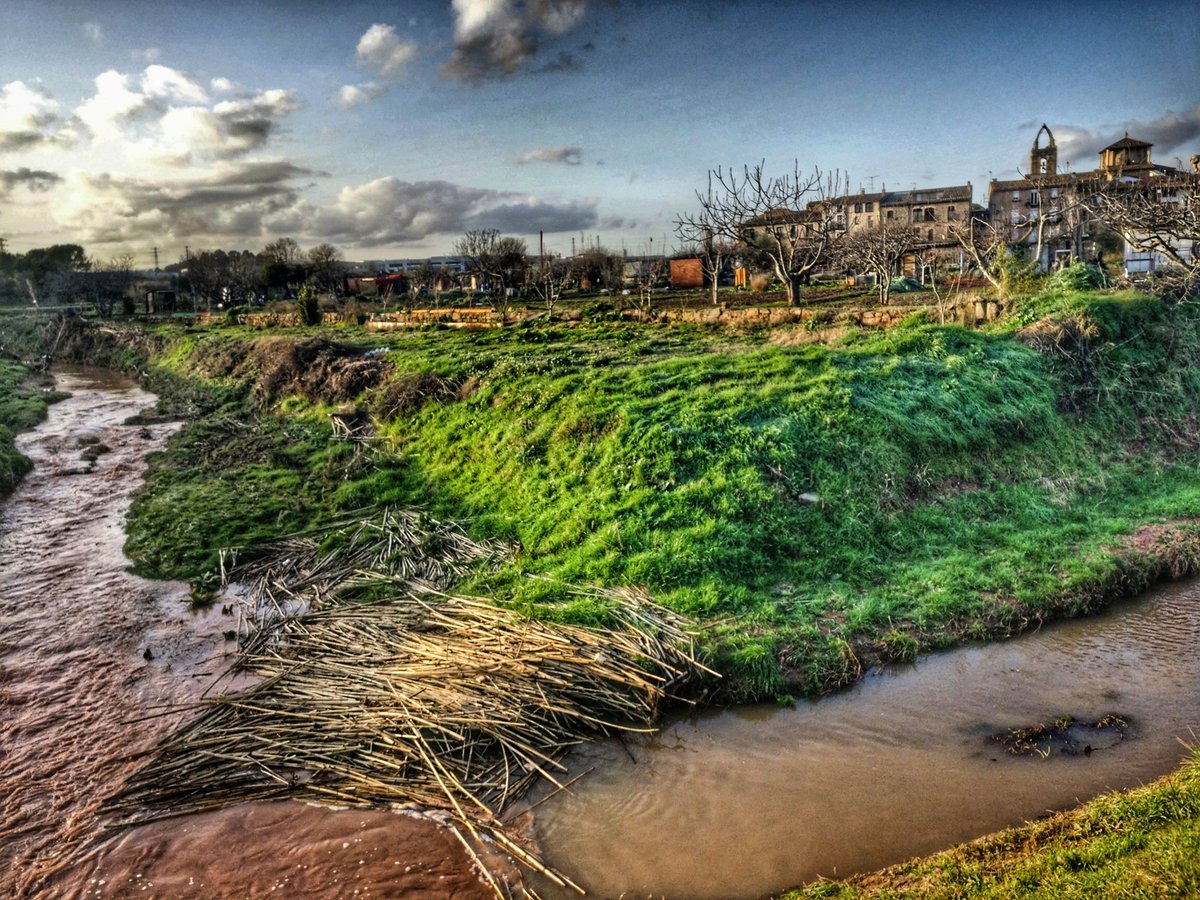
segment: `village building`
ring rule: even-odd
[[[1152,159],[1152,144],[1132,138],[1128,135],[1101,150],[1097,169],[1081,172],[1059,171],[1057,144],[1050,129],[1044,123],[1036,134],[1030,153],[1028,173],[1016,180],[994,180],[990,183],[988,211],[992,225],[1008,229],[1010,240],[1044,271],[1078,260],[1101,261],[1105,252],[1121,252],[1127,272],[1147,271],[1157,264],[1153,257],[1131,247],[1091,218],[1089,203],[1100,191],[1116,189],[1150,189],[1162,192],[1168,203],[1174,186],[1193,177],[1172,167],[1155,164]]]

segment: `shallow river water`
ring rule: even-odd
[[[227,666],[233,645],[221,636],[234,625],[218,606],[200,614],[189,610],[186,585],[140,579],[125,572],[123,518],[143,473],[145,454],[164,445],[174,425],[123,425],[131,415],[152,406],[155,398],[109,371],[71,368],[56,373],[57,386],[73,396],[51,407],[46,423],[18,438],[19,449],[35,462],[35,469],[0,507],[0,897],[462,897],[488,897],[453,835],[427,821],[386,812],[338,811],[292,803],[255,803],[121,831],[107,829],[99,807],[141,763],[142,757],[181,720],[180,705],[198,699]],[[96,440],[109,449],[89,465],[83,451]]]
[[[753,707],[708,713],[677,721],[653,739],[587,747],[572,758],[571,775],[595,767],[585,778],[535,809],[534,830],[549,860],[599,897],[729,898],[757,896],[815,879],[872,870],[1071,806],[1105,791],[1143,784],[1177,767],[1200,725],[1200,583],[1169,585],[1089,619],[1061,623],[1004,643],[966,647],[872,676],[850,691],[793,708]],[[1092,722],[1110,712],[1128,718],[1133,725],[1123,742],[1083,755],[1013,756],[988,735],[1069,715]]]
[[[1167,587],[1094,618],[1056,625],[1005,643],[965,648],[869,677],[851,691],[792,709],[749,707],[679,719],[653,739],[587,746],[570,759],[572,775],[591,770],[586,777],[532,809],[530,831],[551,863],[600,897],[736,898],[758,896],[812,879],[877,868],[1156,777],[1177,765],[1200,722],[1200,584]],[[73,368],[58,373],[58,385],[74,396],[52,408],[47,422],[18,441],[37,468],[0,508],[0,897],[489,897],[452,835],[427,820],[379,811],[339,811],[290,803],[247,804],[130,829],[109,829],[99,808],[181,718],[180,705],[197,699],[229,662],[223,632],[234,626],[219,606],[193,614],[183,585],[142,580],[125,572],[122,519],[142,475],[144,455],[164,444],[174,426],[122,424],[154,398],[111,373]],[[1115,712],[1133,723],[1128,739],[1085,756],[1013,757],[987,738],[991,733],[1072,715],[1084,721]],[[83,457],[89,440],[111,448],[90,465]]]

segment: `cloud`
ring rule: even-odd
[[[59,105],[39,84],[29,85],[22,81],[12,81],[0,87],[0,152],[31,149],[37,145],[57,142],[62,138]]]
[[[369,82],[361,84],[351,84],[343,85],[339,90],[336,103],[341,109],[349,109],[366,104],[381,94],[384,90],[383,86],[374,82]]]
[[[540,34],[559,38],[577,27],[583,20],[587,11],[587,0],[459,0],[453,0],[452,5],[455,16],[454,49],[443,70],[449,77],[472,81],[513,75],[538,52]],[[567,54],[559,56],[559,64],[567,68],[577,67],[575,60]]]
[[[581,164],[583,151],[578,147],[553,147],[532,150],[513,160],[514,164],[521,165],[538,162],[576,166]]]
[[[154,63],[158,61],[161,55],[161,50],[156,47],[149,47],[141,50],[135,50],[131,52],[131,58],[136,61],[146,63]]]
[[[217,93],[233,93],[237,91],[238,87],[236,83],[229,79],[224,77],[215,77],[210,80],[210,86],[211,90]]]
[[[95,79],[96,93],[75,109],[75,114],[96,140],[121,145],[138,160],[177,166],[188,165],[200,160],[225,160],[245,155],[266,146],[284,119],[298,108],[294,92],[275,89],[213,103],[200,83],[184,73],[166,66],[151,65],[138,78],[109,69]],[[226,79],[214,79],[212,84],[223,91],[235,87]]]
[[[15,170],[0,170],[0,197],[7,197],[15,188],[22,187],[33,192],[45,192],[49,190],[56,184],[63,181],[62,177],[55,173],[43,170],[32,170],[26,167]]]
[[[460,235],[471,229],[496,228],[508,234],[564,233],[593,228],[597,220],[596,201],[559,201],[516,193],[463,186],[443,181],[407,182],[391,176],[342,188],[330,204],[317,204],[301,196],[305,190],[326,174],[297,166],[285,160],[215,163],[202,174],[168,179],[71,172],[50,213],[59,226],[71,230],[83,244],[129,244],[172,241],[197,245],[271,240],[281,234],[291,234],[305,242],[329,241],[340,246],[378,246],[422,240],[435,235]]]
[[[303,180],[320,174],[281,160],[216,164],[203,175],[172,180],[135,178],[75,172],[67,176],[63,202],[54,205],[51,213],[60,226],[72,229],[86,243],[125,243],[147,240],[245,239],[267,237],[266,219],[296,205]]]
[[[83,24],[83,29],[85,34],[90,41],[96,44],[101,44],[104,40],[104,32],[102,27],[97,21],[90,21]]]
[[[359,63],[363,65],[376,67],[382,75],[389,75],[413,59],[417,52],[417,46],[415,42],[401,40],[392,25],[374,24],[361,36],[356,49],[356,57]]]
[[[343,187],[332,206],[321,208],[306,205],[294,211],[295,220],[281,216],[274,224],[280,233],[291,233],[299,223],[308,222],[314,238],[344,244],[375,246],[421,240],[438,234],[457,235],[477,228],[497,228],[506,233],[532,234],[538,231],[557,232],[591,228],[596,220],[595,201],[557,203],[526,195],[457,185],[443,181],[405,182],[390,175],[362,185]]]
[[[1154,144],[1153,154],[1159,162],[1170,161],[1170,154],[1175,151],[1193,153],[1200,149],[1194,145],[1200,140],[1200,103],[1181,114],[1171,111],[1148,122],[1133,120],[1117,125],[1094,130],[1068,125],[1052,126],[1060,159],[1084,164],[1089,168],[1095,165],[1100,150],[1119,139],[1127,132],[1130,137]]]

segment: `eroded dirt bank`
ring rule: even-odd
[[[73,368],[60,371],[57,384],[73,396],[53,407],[44,425],[19,438],[19,447],[36,467],[0,510],[0,853],[0,895],[18,897],[84,896],[257,897],[280,891],[311,897],[378,896],[489,897],[453,836],[430,821],[382,812],[338,811],[295,804],[248,805],[125,831],[109,831],[99,813],[100,804],[140,765],[145,754],[180,721],[179,705],[197,699],[226,666],[224,632],[232,627],[220,606],[198,613],[189,610],[186,585],[143,580],[127,573],[121,549],[123,515],[143,473],[145,454],[162,446],[175,426],[122,424],[154,401],[152,396],[111,372]]]

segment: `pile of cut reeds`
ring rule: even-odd
[[[229,572],[232,577],[257,576],[250,603],[261,613],[239,651],[239,666],[263,679],[247,690],[208,699],[203,714],[170,738],[109,806],[113,812],[135,822],[257,799],[296,798],[345,805],[415,806],[446,811],[477,838],[484,836],[526,865],[567,886],[569,879],[551,871],[504,833],[498,816],[540,777],[562,788],[562,756],[573,746],[596,735],[652,731],[664,700],[683,696],[708,671],[694,657],[691,629],[678,617],[635,590],[591,591],[608,608],[609,627],[583,627],[537,621],[481,600],[448,595],[428,582],[449,579],[469,558],[484,559],[499,549],[471,543],[453,528],[418,527],[407,515],[390,512],[348,532],[326,552],[317,538],[284,540],[267,557]],[[386,597],[360,588],[381,583],[391,588]]]

